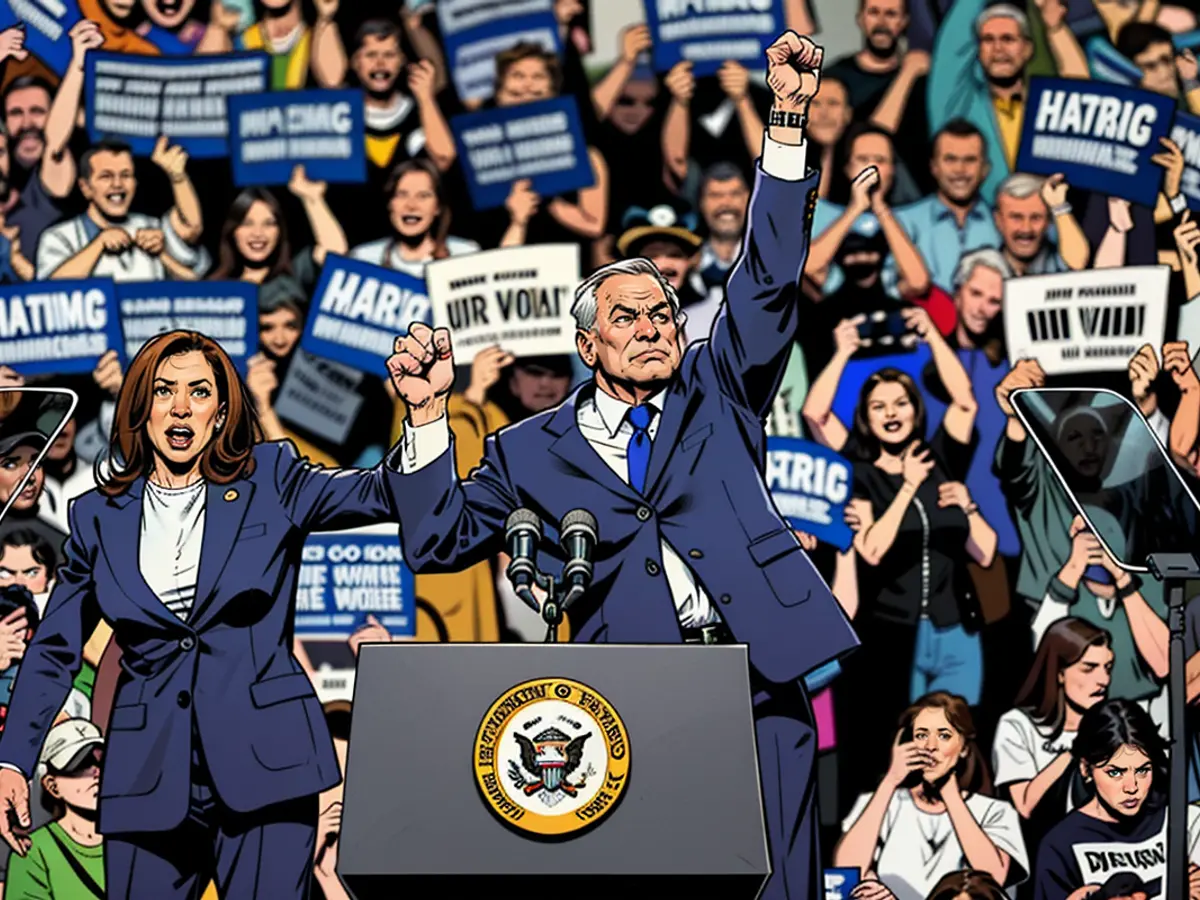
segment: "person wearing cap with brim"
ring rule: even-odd
[[[672,204],[662,203],[647,209],[632,206],[623,216],[621,234],[615,243],[619,253],[624,259],[645,258],[652,262],[676,291],[682,310],[694,305],[704,299],[692,286],[689,275],[694,272],[700,258],[700,249],[704,241],[696,232],[696,216],[680,203]],[[703,334],[687,329],[688,339],[707,337],[707,328]]]
[[[29,833],[30,847],[26,856],[10,855],[4,888],[6,896],[32,900],[82,900],[106,897],[102,838],[97,829],[97,808],[104,739],[95,724],[82,719],[68,719],[51,728],[40,754],[32,793],[39,808],[52,817],[51,821]]]
[[[0,510],[12,500],[4,519],[5,525],[33,530],[50,542],[56,552],[61,552],[67,536],[52,522],[49,511],[43,511],[41,502],[45,479],[45,471],[39,465],[17,496],[13,498],[28,470],[38,459],[69,412],[70,400],[63,395],[27,392],[17,408],[0,424]]]

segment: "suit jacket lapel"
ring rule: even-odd
[[[193,627],[199,627],[201,616],[210,616],[215,610],[215,596],[216,586],[234,548],[254,492],[254,484],[246,479],[229,484],[221,485],[210,482],[207,486],[204,532],[195,599],[189,621]]]
[[[577,407],[582,391],[589,388],[589,383],[579,388],[567,398],[546,424],[542,428],[555,437],[549,448],[551,452],[567,463],[575,470],[572,474],[579,474],[634,503],[641,503],[639,495],[615,473],[602,459],[580,431],[576,419]]]
[[[138,478],[124,494],[109,499],[104,524],[99,533],[102,551],[111,568],[116,581],[129,598],[153,620],[169,627],[181,624],[149,587],[142,573],[140,557],[140,540],[142,517],[142,499],[145,479]]]
[[[699,401],[699,394],[694,392],[691,396],[684,390],[682,380],[676,377],[665,395],[664,407],[660,413],[661,420],[652,443],[645,486],[646,497],[651,496],[657,483],[661,478],[668,462],[678,442],[682,425],[692,417],[693,411],[690,407],[689,400]]]

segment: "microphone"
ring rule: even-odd
[[[563,581],[568,584],[576,595],[580,594],[590,585],[593,574],[593,555],[598,539],[598,528],[596,518],[585,509],[574,509],[565,514],[561,521],[559,529],[560,542],[568,557],[563,573]]]
[[[505,538],[511,562],[505,572],[517,593],[523,588],[527,589],[536,583],[537,572],[535,559],[538,545],[543,535],[542,523],[538,515],[526,508],[518,508],[508,516],[505,526]]]

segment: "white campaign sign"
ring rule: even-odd
[[[1125,370],[1129,360],[1144,343],[1160,348],[1165,338],[1170,269],[1165,266],[1136,266],[1014,278],[1005,281],[1004,316],[1009,361],[1036,358],[1047,375]]]
[[[574,321],[570,312],[580,275],[579,247],[575,244],[505,248],[437,261],[426,265],[426,289],[432,306],[434,327],[445,327],[451,330],[456,364],[469,364],[479,351],[496,344],[518,357],[575,352]]]

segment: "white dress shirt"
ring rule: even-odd
[[[202,547],[205,516],[206,482],[200,481],[187,487],[175,489],[163,488],[146,481],[143,497],[139,551],[139,567],[144,580],[151,590],[168,609],[182,620],[186,621],[194,602]]]
[[[596,389],[593,396],[580,403],[576,413],[577,426],[597,455],[628,485],[627,448],[634,429],[626,417],[631,406]],[[720,618],[713,603],[690,568],[667,541],[661,539],[660,548],[664,571],[682,628],[694,628],[719,622]],[[413,474],[436,460],[450,448],[450,431],[447,418],[443,416],[436,421],[415,427],[405,422],[404,446],[400,461],[402,474]],[[765,173],[781,180],[802,181],[807,173],[805,145],[782,145],[765,134],[761,166]],[[666,392],[661,392],[648,400],[647,404],[654,410],[648,429],[651,442],[656,437]]]
[[[100,230],[86,213],[46,229],[42,234],[36,249],[36,273],[39,280],[49,279],[60,266],[77,255],[89,244]],[[115,282],[164,281],[170,278],[161,259],[132,244],[121,253],[103,253],[88,277],[111,277]],[[169,216],[161,218],[130,212],[118,226],[134,237],[139,230],[150,229],[163,231],[165,252],[182,265],[190,269],[199,277],[203,277],[211,266],[211,257],[206,248],[189,244],[176,234]]]

